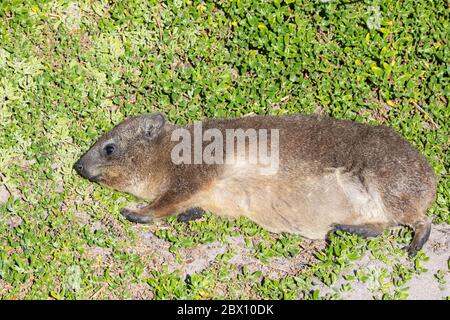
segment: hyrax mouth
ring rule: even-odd
[[[102,178],[101,180],[101,175],[99,174],[100,175],[96,175],[89,177],[85,177],[91,182],[101,182]]]

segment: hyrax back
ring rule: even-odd
[[[191,138],[200,131],[205,132],[211,129],[225,137],[230,130],[266,132],[269,151],[277,142],[278,161],[276,170],[270,174],[265,173],[261,164],[250,161],[249,155],[254,153],[249,143],[245,144],[244,157],[230,158],[222,163],[214,162],[174,163],[174,152],[181,141],[172,139],[179,127],[166,123],[162,114],[153,114],[128,119],[101,138],[76,164],[77,171],[86,178],[153,202],[138,209],[122,209],[124,216],[135,222],[148,223],[154,219],[201,208],[223,216],[233,217],[243,215],[273,232],[290,232],[314,239],[323,239],[331,230],[338,229],[367,236],[376,236],[387,227],[397,225],[408,225],[414,228],[415,236],[409,250],[412,255],[423,246],[430,232],[430,224],[425,215],[426,209],[433,203],[436,182],[434,172],[420,153],[391,129],[384,126],[372,126],[348,121],[304,116],[258,116],[233,119],[211,119],[198,124],[186,126],[182,132],[191,134],[190,151],[194,152],[199,147],[198,140]],[[225,144],[221,150],[224,161],[232,149],[228,149]],[[200,140],[201,150],[205,150],[212,140]]]

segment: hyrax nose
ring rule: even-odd
[[[79,161],[76,163],[75,163],[74,167],[77,173],[81,175],[83,175],[83,171],[84,169],[83,164]]]

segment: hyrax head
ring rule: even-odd
[[[155,151],[160,135],[164,128],[165,122],[164,116],[158,113],[145,115],[130,118],[124,121],[102,136],[76,163],[74,167],[78,174],[91,181],[100,183],[119,191],[130,192],[137,185],[141,184],[145,178],[145,166],[154,158]]]

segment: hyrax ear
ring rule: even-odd
[[[152,140],[156,138],[161,132],[163,128],[165,123],[165,118],[163,117],[165,116],[160,113],[155,113],[144,117],[143,125],[143,129],[145,137],[150,140]]]

